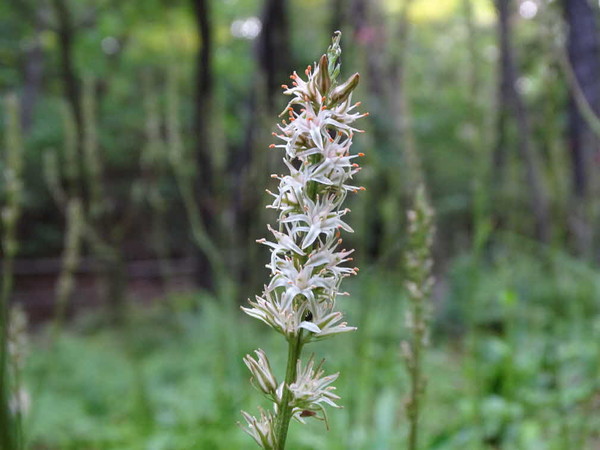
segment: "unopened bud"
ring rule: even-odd
[[[327,94],[331,86],[331,80],[329,75],[328,64],[328,60],[327,55],[323,54],[321,58],[318,65],[319,69],[316,77],[316,81],[317,87],[322,96]]]
[[[352,91],[355,89],[358,84],[360,77],[358,73],[355,73],[343,84],[334,89],[330,97],[330,102],[336,104],[341,103],[347,100]]]

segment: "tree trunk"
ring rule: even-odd
[[[288,0],[266,0],[263,11],[262,18],[262,30],[259,38],[258,47],[258,60],[263,77],[265,82],[267,102],[269,109],[273,109],[275,105],[275,99],[280,91],[280,86],[288,81],[288,77],[291,65],[289,38],[288,4]]]
[[[410,28],[409,11],[412,1],[405,0],[398,22],[394,39],[396,47],[394,53],[390,59],[390,77],[392,84],[390,91],[391,104],[390,109],[394,118],[394,141],[402,143],[406,182],[403,187],[411,194],[417,186],[423,182],[423,176],[420,158],[418,154],[412,127],[412,117],[408,93],[408,86],[406,78],[407,60],[410,48],[410,42],[409,38]],[[398,185],[395,190],[402,191],[402,186]]]
[[[100,273],[100,280],[102,284],[103,295],[105,302],[106,312],[105,312],[109,325],[119,327],[124,325],[128,321],[126,308],[127,270],[126,264],[121,253],[117,250],[110,254],[99,255]]]
[[[75,29],[71,13],[64,0],[52,0],[57,22],[57,29],[56,29],[59,45],[59,54],[64,93],[76,123],[79,150],[81,150],[83,123],[81,107],[81,93],[79,80],[74,66],[73,55],[73,49],[75,37]]]
[[[210,0],[191,0],[199,39],[199,46],[196,58],[195,91],[195,108],[193,132],[195,136],[195,152],[198,172],[196,184],[196,193],[203,221],[210,236],[215,237],[216,222],[215,218],[218,213],[218,208],[213,187],[214,183],[214,158],[212,154],[213,144],[211,137],[211,116],[213,109],[213,87],[214,83],[213,70],[213,36],[211,24],[211,7]],[[199,251],[196,253],[197,263],[197,281],[200,286],[206,288],[214,288],[214,274],[210,266],[210,261],[203,252]]]
[[[354,32],[354,38],[357,43],[365,48],[365,79],[369,92],[373,94],[377,99],[387,99],[388,89],[390,83],[387,78],[387,68],[388,45],[384,20],[381,3],[381,0],[353,0],[351,6],[351,11],[350,15]]]
[[[595,191],[600,185],[593,186],[597,176],[591,172],[594,168],[594,154],[600,155],[598,146],[599,141],[581,113],[572,89],[569,94],[568,107],[568,138],[572,175],[573,210],[570,215],[570,225],[578,251],[582,256],[593,251],[594,218],[587,212],[588,202],[596,196]],[[568,60],[572,68],[575,83],[591,109],[598,116],[600,112],[600,40],[595,10],[587,0],[563,0],[565,20],[568,26],[567,45]]]
[[[497,171],[502,171],[506,155],[507,123],[510,116],[514,117],[517,132],[516,145],[520,156],[525,166],[525,174],[530,196],[530,206],[534,217],[536,238],[545,243],[549,242],[551,235],[549,201],[543,185],[543,181],[540,173],[538,159],[531,141],[529,118],[523,98],[517,88],[517,82],[519,75],[515,62],[514,50],[512,43],[510,0],[496,0],[496,5],[498,16],[498,36],[500,48],[499,70],[500,74],[499,83],[498,142],[495,150],[493,163]]]
[[[22,114],[21,119],[24,132],[27,133],[30,129],[32,124],[35,107],[37,100],[43,77],[43,52],[40,41],[41,27],[36,25],[32,42],[25,52],[25,58],[23,72],[23,93],[21,102],[22,106]]]
[[[252,290],[260,287],[255,281],[257,257],[262,255],[257,249],[255,239],[264,232],[264,222],[260,221],[264,207],[261,203],[263,198],[262,190],[256,190],[256,182],[260,186],[266,183],[265,175],[271,165],[270,161],[275,155],[280,162],[279,156],[274,152],[266,153],[265,148],[272,139],[266,132],[273,125],[270,118],[283,107],[284,98],[281,94],[281,84],[287,84],[292,69],[289,44],[290,37],[287,0],[266,0],[262,12],[262,30],[258,37],[253,51],[258,70],[252,80],[252,89],[244,107],[246,111],[243,142],[236,148],[229,165],[234,187],[231,201],[236,229],[234,237],[237,257],[234,266],[239,283]]]
[[[598,27],[596,21],[596,11],[590,4],[588,0],[564,0],[565,19],[568,25],[568,32],[567,49],[570,63],[579,86],[592,109],[596,114],[600,114],[600,40]],[[573,175],[573,190],[575,195],[580,198],[586,195],[588,188],[590,174],[585,172],[597,142],[587,124],[579,111],[571,93],[569,101],[569,140],[571,155]]]
[[[350,0],[350,10],[348,16],[349,26],[352,31],[353,45],[349,46],[346,40],[346,50],[357,48],[356,54],[361,61],[361,82],[364,86],[370,99],[369,110],[371,114],[369,124],[370,145],[377,150],[370,153],[369,162],[372,167],[383,176],[364,178],[362,182],[367,186],[367,192],[362,201],[365,206],[371,201],[380,198],[386,198],[389,205],[389,194],[392,189],[398,174],[386,159],[386,154],[391,154],[399,148],[393,137],[393,121],[389,120],[393,97],[392,92],[398,86],[392,86],[390,72],[394,63],[389,64],[390,47],[394,41],[388,39],[382,7],[382,0]],[[364,215],[364,235],[368,236],[362,253],[366,259],[377,260],[380,256],[386,232],[385,206],[382,202],[378,213]]]
[[[347,9],[347,0],[331,0],[331,13],[329,34],[333,34],[333,32],[338,31],[342,31],[347,23],[347,17],[346,13]]]

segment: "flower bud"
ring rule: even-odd
[[[355,73],[343,84],[334,89],[330,97],[330,104],[338,104],[344,102],[348,98],[351,93],[357,86],[360,78],[358,73]]]
[[[319,91],[322,96],[326,96],[331,86],[331,80],[329,75],[328,64],[328,60],[327,55],[323,54],[321,58],[318,65],[318,72],[316,76],[316,80],[317,87]]]
[[[258,359],[254,359],[249,355],[247,355],[242,359],[252,374],[254,379],[258,386],[257,387],[263,392],[268,395],[275,393],[277,386],[277,382],[273,374],[268,360],[265,353],[260,349],[255,351]]]

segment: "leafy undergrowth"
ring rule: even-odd
[[[492,448],[583,449],[598,446],[600,425],[600,321],[598,317],[600,289],[597,273],[587,266],[556,255],[507,257],[500,255],[483,263],[468,255],[455,261],[437,293],[435,329],[426,362],[428,381],[422,438],[423,448],[436,449]],[[129,326],[119,332],[94,325],[95,316],[80,319],[65,331],[54,349],[48,348],[43,330],[34,337],[25,381],[33,401],[25,425],[30,447],[42,449],[251,449],[255,446],[236,424],[241,409],[252,411],[261,394],[248,388],[248,374],[241,357],[258,346],[273,354],[272,363],[281,378],[285,354],[280,338],[237,311],[231,312],[210,296],[189,294],[169,297],[162,305],[132,308]],[[351,324],[359,325],[358,332],[306,349],[325,359],[328,372],[341,371],[337,387],[344,409],[329,411],[329,431],[318,421],[303,427],[291,425],[289,449],[404,449],[406,424],[402,409],[407,385],[398,345],[405,333],[402,309],[404,302],[398,274],[370,271],[348,284],[353,296],[340,300]]]

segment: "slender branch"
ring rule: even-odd
[[[71,298],[75,285],[75,274],[80,260],[82,231],[83,223],[81,199],[73,198],[69,200],[67,208],[65,242],[61,268],[56,289],[56,294],[54,320],[51,343],[55,344],[62,327],[70,298]]]
[[[582,116],[596,136],[600,137],[600,119],[592,107],[583,90],[575,74],[572,66],[563,48],[557,48],[556,51],[559,64],[563,72],[568,85],[572,92],[575,103]]]
[[[190,225],[193,241],[205,255],[218,279],[226,279],[226,265],[221,252],[210,237],[195,196],[193,174],[189,172],[189,162],[184,154],[179,119],[176,77],[174,73],[170,72],[168,78],[168,85],[166,94],[167,100],[167,144],[169,148],[169,155],[175,178]]]

